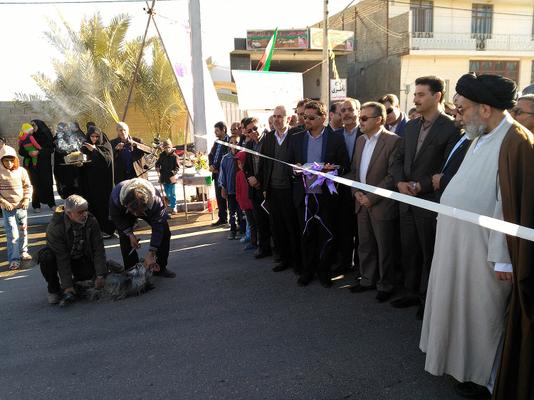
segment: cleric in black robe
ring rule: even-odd
[[[88,130],[86,137],[86,142],[82,147],[81,152],[87,155],[88,162],[83,165],[80,170],[80,177],[82,192],[82,196],[89,202],[89,210],[96,218],[100,226],[102,232],[110,236],[114,233],[115,227],[113,223],[109,218],[109,198],[114,185],[113,168],[113,153],[111,145],[104,133],[97,127],[91,126]]]
[[[39,151],[36,167],[31,162],[29,165],[29,175],[33,187],[32,200],[32,207],[39,210],[42,204],[46,204],[51,208],[55,207],[55,202],[54,198],[53,185],[52,155],[54,152],[53,136],[51,131],[47,125],[41,120],[33,119],[31,123],[34,129],[33,134],[34,138],[41,147]],[[24,157],[28,157],[28,154],[21,154],[26,151],[23,147],[18,152]]]
[[[70,153],[75,151],[79,151],[83,144],[86,140],[85,136],[77,124],[69,124],[74,128],[72,131],[70,126],[64,122],[60,122],[57,127],[54,142],[55,151],[54,160],[54,174],[56,181],[57,190],[61,198],[65,199],[73,194],[82,195],[79,181],[80,167],[73,165],[65,165],[65,156]]]

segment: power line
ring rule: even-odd
[[[0,1],[0,5],[43,5],[66,4],[88,4],[111,3],[145,3],[145,0],[74,0],[70,1],[66,0],[51,0],[39,1],[36,0],[32,1]],[[175,2],[184,1],[186,0],[158,0],[158,2]]]

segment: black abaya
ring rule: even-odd
[[[110,235],[115,231],[115,227],[109,218],[109,199],[113,186],[113,152],[109,141],[105,135],[100,132],[100,137],[96,144],[96,148],[92,151],[88,150],[85,146],[81,150],[91,162],[84,164],[80,171],[81,175],[82,196],[89,202],[89,210],[97,219],[101,229],[105,233]],[[92,130],[87,133],[87,142],[91,143],[90,137]]]
[[[33,209],[40,208],[41,204],[46,204],[50,207],[55,206],[53,187],[52,155],[54,151],[53,138],[51,131],[43,121],[39,120],[30,121],[38,128],[33,134],[34,138],[41,147],[38,157],[36,167],[30,162],[28,168],[30,179],[33,187],[32,204]],[[19,154],[24,157],[30,157],[22,146],[19,150]]]

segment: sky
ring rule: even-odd
[[[142,36],[146,24],[147,16],[143,9],[146,3],[139,3],[41,4],[46,0],[34,0],[32,4],[24,4],[27,0],[16,1],[8,0],[0,0],[0,41],[1,45],[0,80],[0,101],[13,100],[16,93],[32,94],[40,91],[31,76],[37,72],[42,72],[53,77],[52,61],[57,55],[43,33],[49,29],[49,21],[59,20],[63,16],[74,28],[78,28],[83,17],[99,12],[107,23],[115,14],[126,13],[132,17],[131,36]],[[233,50],[233,37],[246,37],[246,29],[275,29],[305,28],[323,19],[323,0],[294,1],[288,0],[200,0],[201,8],[203,51],[204,59],[211,56],[217,65],[229,66],[229,52]],[[174,0],[156,3],[156,18],[165,20],[170,23],[184,23],[188,17],[188,0]],[[331,15],[342,10],[351,0],[329,0],[329,11]],[[151,30],[149,34],[155,35],[155,31]]]

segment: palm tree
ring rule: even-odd
[[[108,126],[111,121],[119,122],[120,118],[118,112],[125,104],[141,46],[142,39],[125,40],[130,26],[130,16],[123,14],[116,15],[106,26],[99,13],[83,19],[77,32],[66,19],[60,18],[60,24],[51,21],[49,30],[45,35],[61,56],[53,61],[55,78],[51,78],[42,73],[37,73],[33,77],[45,96],[18,94],[18,100],[35,104],[36,99],[43,101],[39,111],[45,114],[50,122],[69,121],[75,120],[81,123],[91,120],[102,126]],[[184,105],[176,85],[172,71],[161,45],[157,39],[149,38],[146,42],[146,48],[151,48],[151,63],[142,58],[136,82],[135,101],[142,111],[148,123],[153,135],[169,137],[171,129],[179,113],[184,110]]]
[[[145,115],[150,115],[148,123],[155,137],[171,137],[171,129],[178,118],[179,114],[185,112],[185,105],[176,83],[174,75],[161,43],[158,38],[150,41],[151,55],[151,64],[143,64],[139,70],[138,79],[136,83],[136,103],[141,109]],[[174,142],[181,141],[180,138]]]

